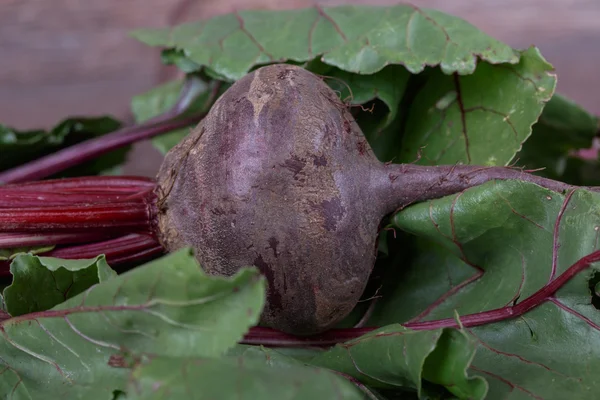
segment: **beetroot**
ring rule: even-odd
[[[362,293],[375,260],[375,242],[380,219],[396,205],[373,191],[373,183],[381,184],[379,176],[386,173],[369,148],[360,130],[337,96],[321,79],[301,68],[288,65],[276,65],[260,69],[237,82],[217,101],[208,115],[197,129],[167,155],[159,174],[159,204],[165,204],[159,214],[160,240],[169,251],[190,244],[196,249],[199,262],[210,273],[230,275],[243,266],[256,265],[267,278],[270,286],[268,304],[264,312],[264,322],[289,332],[312,333],[329,327],[351,311]]]
[[[190,244],[196,249],[199,262],[210,273],[230,275],[243,266],[256,265],[269,280],[269,298],[263,317],[265,323],[288,332],[313,333],[329,328],[350,312],[361,296],[375,261],[378,225],[385,215],[414,201],[460,191],[466,186],[486,181],[494,171],[506,174],[506,169],[487,169],[487,176],[470,176],[461,174],[464,168],[431,168],[401,165],[387,165],[378,161],[357,124],[335,93],[318,77],[299,67],[282,64],[261,68],[238,81],[218,100],[202,123],[182,142],[167,155],[158,177],[160,240],[168,251]]]
[[[233,84],[218,100],[204,119],[186,139],[168,153],[159,173],[154,194],[143,185],[125,196],[117,195],[116,184],[105,190],[110,201],[96,202],[94,208],[98,221],[77,220],[76,229],[99,229],[98,233],[133,232],[154,235],[167,251],[192,245],[202,266],[209,274],[232,275],[240,268],[255,265],[268,279],[268,299],[262,318],[263,324],[294,334],[311,334],[327,330],[349,314],[361,297],[375,261],[378,226],[383,217],[414,202],[445,196],[492,179],[518,179],[531,181],[558,192],[570,188],[567,184],[538,177],[516,169],[499,167],[455,166],[428,167],[404,164],[385,164],[377,160],[355,120],[333,90],[317,76],[299,67],[286,64],[278,64],[260,68]],[[25,224],[15,209],[3,208],[0,202],[0,234],[68,228],[68,224],[48,224],[43,208],[37,207]],[[4,190],[23,191],[28,185],[9,185],[0,189],[0,201]],[[67,180],[46,184],[64,190]],[[98,212],[104,209],[108,210],[104,218]],[[123,213],[116,216],[121,203]],[[109,224],[99,222],[112,217]],[[144,244],[154,250],[154,243]],[[44,222],[35,225],[36,217]]]

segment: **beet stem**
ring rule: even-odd
[[[147,178],[98,176],[100,177],[69,178],[21,184],[13,184],[0,187],[0,248],[28,248],[40,246],[68,246],[55,248],[42,255],[70,259],[92,258],[104,253],[111,266],[146,260],[165,252],[155,236],[155,222],[156,200],[154,181]],[[11,261],[1,261],[0,266],[0,275],[7,275]]]
[[[57,242],[44,244],[62,244],[68,238],[73,238],[77,242],[82,243],[73,235],[82,234],[81,238],[92,233],[96,235],[95,240],[101,235],[112,233],[119,235],[135,232],[145,232],[154,233],[154,223],[156,200],[153,183],[149,179],[125,178],[88,177],[53,180],[38,184],[8,185],[0,188],[0,238],[17,247],[22,247],[48,239],[52,236]],[[17,242],[18,234],[24,241],[20,246]],[[42,237],[33,237],[41,233],[47,233]],[[130,187],[125,186],[129,180]]]
[[[467,327],[471,327],[489,323],[496,322],[522,315],[550,299],[558,289],[565,285],[568,281],[591,265],[592,263],[600,261],[600,249],[584,257],[579,260],[560,275],[545,286],[521,302],[514,305],[479,313],[459,317],[461,325]],[[434,329],[444,327],[458,327],[457,320],[449,318],[432,321],[416,322],[405,324],[406,327],[415,330]]]
[[[10,184],[0,186],[0,193],[17,192],[33,192],[37,193],[50,191],[71,192],[80,192],[105,194],[136,193],[145,190],[153,189],[155,186],[155,180],[150,178],[131,176],[95,176],[91,177],[82,177],[68,178]]]
[[[203,115],[199,115],[180,119],[167,120],[161,123],[145,124],[124,129],[65,148],[49,155],[0,173],[0,184],[16,183],[45,178],[124,146],[165,133],[197,123],[202,119]]]
[[[121,129],[106,135],[71,146],[35,160],[0,173],[0,184],[17,183],[42,179],[127,145],[178,129],[196,124],[206,116],[207,111],[192,115],[185,115],[186,111],[199,94],[203,93],[204,84],[200,82],[199,78],[189,75],[183,86],[177,102],[168,112],[150,119],[141,124]],[[203,108],[207,110],[216,99],[222,85],[218,82],[213,87]]]
[[[91,259],[96,257],[101,254],[105,255],[108,263],[111,267],[120,266],[124,264],[135,263],[159,256],[165,252],[159,242],[153,236],[146,234],[133,233],[124,236],[95,243],[66,247],[55,249],[41,255],[47,257],[53,257],[67,259]],[[10,261],[0,261],[0,276],[9,275]]]
[[[94,242],[109,239],[110,235],[95,232],[85,233],[81,232],[75,233],[65,233],[50,232],[46,233],[0,233],[0,249],[6,249],[24,247],[33,247],[51,245],[82,243]]]
[[[451,166],[446,165],[438,166],[424,166],[408,164],[385,164],[376,173],[377,179],[373,179],[374,191],[382,194],[384,206],[387,212],[398,211],[413,203],[442,197],[459,193],[469,188],[480,185],[492,180],[517,180],[530,182],[559,193],[575,188],[579,188],[594,191],[600,191],[600,187],[577,187],[561,182],[533,175],[522,169],[507,167],[490,167],[457,165]]]
[[[122,203],[38,207],[26,208],[0,208],[0,233],[15,232],[65,231],[69,232],[84,231],[89,229],[115,231],[123,232],[123,229],[136,230],[150,230],[150,215],[147,202],[124,202]]]
[[[162,245],[157,242],[154,246],[142,249],[137,252],[125,252],[121,255],[107,258],[108,264],[114,267],[115,266],[131,265],[135,266],[142,263],[158,257],[164,255],[165,251]]]
[[[0,191],[0,208],[46,207],[51,206],[90,204],[103,204],[127,201],[141,201],[144,199],[135,196],[134,194],[108,192],[110,193],[92,192],[88,193],[76,192],[50,192],[16,191]]]
[[[100,242],[62,248],[56,249],[44,254],[44,256],[71,259],[83,259],[96,257],[100,254],[105,254],[110,265],[110,260],[114,260],[121,259],[140,252],[154,249],[160,245],[156,239],[148,234],[133,233],[121,237]]]
[[[460,321],[450,318],[428,321],[405,323],[404,327],[414,330],[430,330],[442,328],[448,328],[473,327],[515,318],[552,299],[555,292],[575,276],[586,269],[593,263],[600,261],[600,249],[590,254],[581,258],[560,275],[545,286],[521,302],[514,305],[458,317]],[[299,337],[287,334],[273,329],[260,327],[252,327],[242,340],[242,344],[259,345],[274,347],[307,346],[329,346],[356,339],[377,329],[373,327],[342,329],[333,329],[322,334],[305,337]]]
[[[307,346],[326,347],[354,339],[371,332],[377,328],[368,327],[362,328],[333,329],[320,334],[309,336],[296,336],[279,331],[271,328],[261,327],[252,327],[240,342],[241,344],[258,345],[262,345],[270,347],[302,347]]]

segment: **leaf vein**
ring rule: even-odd
[[[10,338],[4,327],[5,326],[0,326],[0,330],[6,341],[14,347],[19,350],[33,357],[54,367],[66,380],[71,381],[56,362],[50,358],[46,357],[31,350],[26,347],[22,346]]]
[[[76,352],[70,347],[66,344],[60,340],[51,332],[38,320],[36,320],[36,321],[42,330],[52,339],[78,358],[82,365],[89,371],[91,371],[91,370],[90,366],[83,361],[77,352]]]
[[[336,21],[328,15],[319,4],[315,5],[315,6],[320,16],[321,16],[330,22],[336,31],[345,42],[349,41],[348,40],[346,36],[340,28]]]
[[[86,335],[77,328],[70,320],[66,314],[63,318],[71,330],[79,336],[83,338],[83,339],[101,347],[110,348],[117,350],[121,350],[120,347],[111,343],[105,342],[98,340]]]

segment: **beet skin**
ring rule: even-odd
[[[158,177],[159,193],[167,197],[158,221],[162,244],[170,251],[190,244],[196,251],[198,259],[204,269],[211,274],[232,275],[241,267],[255,265],[268,279],[268,298],[262,321],[266,325],[296,334],[310,334],[325,330],[347,315],[356,304],[364,289],[375,260],[375,246],[378,224],[385,211],[377,199],[370,196],[371,170],[381,168],[362,133],[335,93],[320,78],[301,68],[279,63],[256,70],[235,83],[220,98],[197,128],[167,155]]]
[[[311,334],[326,330],[348,315],[361,296],[375,261],[378,225],[385,215],[415,202],[450,195],[494,179],[516,179],[532,182],[558,192],[573,188],[567,184],[539,177],[514,168],[461,165],[427,166],[382,163],[376,158],[359,127],[333,90],[315,75],[299,67],[286,64],[276,64],[261,68],[245,76],[230,87],[215,104],[207,116],[186,139],[168,153],[158,175],[158,230],[161,243],[170,251],[192,245],[202,266],[210,274],[231,275],[244,266],[257,266],[268,279],[268,300],[261,319],[264,324],[293,334]]]

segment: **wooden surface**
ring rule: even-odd
[[[174,71],[161,67],[158,52],[140,44],[127,35],[130,30],[141,27],[158,27],[248,8],[291,8],[312,5],[314,1],[302,0],[284,1],[276,0],[113,0],[91,1],[67,0],[0,0],[0,121],[20,128],[46,127],[67,115],[113,114],[120,118],[129,118],[128,106],[131,97],[150,88]],[[411,3],[417,6],[434,8],[462,17],[489,34],[516,47],[525,47],[534,43],[556,68],[559,77],[558,90],[600,115],[600,0],[416,0]],[[147,144],[137,147],[128,172],[152,175],[156,168],[157,158]],[[347,3],[392,4],[396,2],[386,0],[364,1],[318,0],[323,5]]]

